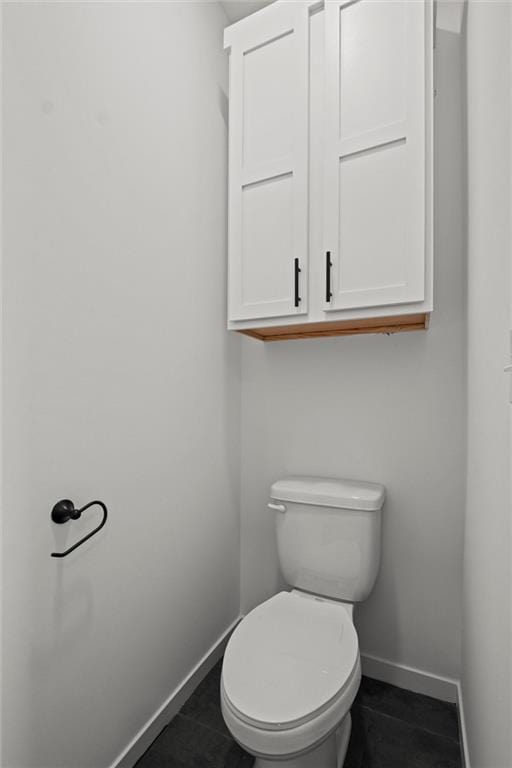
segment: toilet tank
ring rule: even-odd
[[[287,477],[272,484],[270,507],[276,510],[276,524],[279,559],[283,575],[289,585],[315,594],[348,602],[365,601],[373,588],[380,564],[381,516],[385,495],[385,486],[367,482],[311,477]]]

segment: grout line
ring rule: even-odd
[[[419,730],[432,735],[454,742],[460,746],[460,737],[455,738],[421,726],[410,722],[401,718],[391,715],[369,706],[360,704],[356,704],[356,708],[365,709],[375,713],[383,717],[388,718],[397,722],[405,724],[414,729]]]
[[[178,711],[172,718],[162,729],[148,748],[138,760],[134,767],[137,768],[137,766],[143,759],[164,733],[169,727],[173,721],[175,721],[180,717],[193,723],[197,726],[201,727],[220,736],[230,743],[231,739],[223,733],[199,721],[195,718],[185,715]]]
[[[181,712],[178,712],[174,719],[178,717],[181,717],[194,723],[218,735],[223,737],[227,741],[235,741],[231,737],[213,727],[206,724],[189,715],[182,714]]]

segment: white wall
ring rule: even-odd
[[[4,374],[4,681],[4,768],[106,768],[239,613],[239,379],[238,340],[225,333],[226,61],[221,43],[225,16],[216,3],[44,3],[4,4]],[[50,558],[50,552],[70,544],[95,523],[97,512],[58,529],[50,521],[51,505],[64,496],[81,505],[97,496],[108,504],[111,519],[97,538],[62,562]]]
[[[509,357],[508,337],[510,294],[511,143],[511,5],[507,2],[476,2],[470,1],[467,22],[468,172],[468,469],[465,544],[462,690],[472,768],[508,768],[512,765],[511,724],[511,686],[510,609],[512,597],[510,563],[510,456],[508,382],[502,367]]]
[[[439,32],[437,53],[436,158],[435,307],[429,332],[421,333],[286,342],[266,345],[248,338],[243,342],[242,365],[242,609],[246,612],[280,587],[272,514],[265,509],[270,482],[289,472],[365,479],[385,483],[389,493],[384,513],[382,567],[374,593],[358,610],[356,618],[363,652],[441,675],[458,676],[460,659],[460,623],[465,464],[465,280],[463,246],[462,48],[459,36]]]

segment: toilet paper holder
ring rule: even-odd
[[[73,502],[68,499],[62,499],[55,504],[51,513],[51,519],[54,523],[61,524],[80,518],[83,512],[93,506],[98,505],[103,509],[103,516],[101,522],[95,529],[85,536],[72,546],[63,552],[52,552],[50,557],[63,558],[79,547],[98,532],[106,523],[108,513],[106,505],[102,501],[96,500],[90,502],[81,508],[76,510]]]

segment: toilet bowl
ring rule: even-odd
[[[244,618],[232,635],[225,652],[221,683],[221,706],[225,721],[233,736],[245,750],[256,756],[255,768],[278,766],[289,768],[341,768],[350,736],[350,708],[358,690],[361,677],[358,640],[352,621],[352,606],[293,590],[279,593],[256,608]]]

